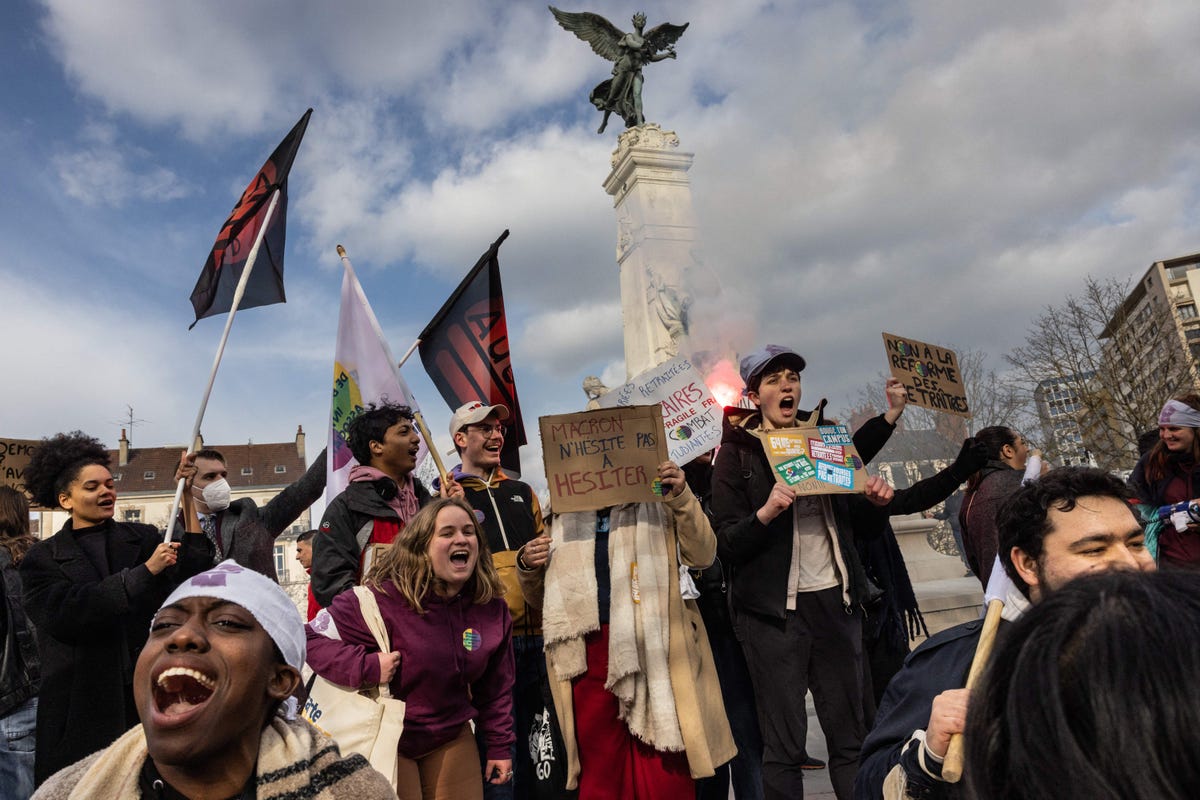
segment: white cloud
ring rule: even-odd
[[[193,189],[173,171],[151,163],[151,156],[145,149],[120,143],[116,129],[108,124],[92,123],[84,127],[81,138],[83,142],[77,149],[57,154],[52,161],[63,191],[69,196],[90,206],[108,206],[121,207],[131,200],[145,200],[159,202],[181,199],[193,193]]]

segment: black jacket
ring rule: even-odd
[[[37,628],[42,682],[39,694],[35,778],[38,784],[57,771],[112,743],[138,720],[131,693],[133,668],[148,635],[151,618],[178,583],[208,567],[202,534],[185,534],[176,565],[155,576],[144,565],[163,537],[156,528],[147,525],[109,521],[105,523],[109,576],[102,577],[79,544],[69,520],[56,535],[34,544],[20,564],[26,613]]]
[[[723,439],[714,467],[712,501],[718,541],[718,556],[731,571],[733,611],[747,611],[778,619],[785,619],[788,578],[792,555],[792,514],[783,513],[764,526],[755,515],[771,492],[775,479],[759,438],[746,429],[756,427],[758,412],[732,407],[725,410]],[[833,544],[847,569],[841,576],[844,602],[850,607],[864,605],[872,592],[854,545],[856,520],[867,501],[852,495],[831,495],[838,537]],[[867,421],[854,433],[853,442],[864,462],[869,462],[884,445],[895,428],[880,415]],[[863,535],[878,535],[882,528],[874,523],[863,530]],[[818,412],[814,412],[817,424],[828,424]]]
[[[941,800],[963,796],[958,784],[948,784],[926,774],[918,765],[916,745],[901,753],[915,730],[927,728],[933,699],[944,690],[963,688],[974,656],[983,622],[975,620],[945,630],[930,638],[907,657],[903,668],[890,682],[878,709],[874,726],[863,743],[854,790],[854,800],[878,800],[882,795],[883,784],[888,774],[898,762],[906,774],[909,796]],[[1002,622],[998,637],[1004,635],[1007,624]]]
[[[275,566],[274,551],[275,539],[321,496],[325,489],[327,465],[326,453],[324,449],[302,476],[261,507],[251,498],[243,498],[233,501],[228,508],[216,515],[224,552],[219,558],[214,554],[211,542],[207,543],[210,561],[217,562],[229,558],[278,582]]]
[[[0,592],[3,596],[5,605],[3,611],[3,641],[0,653],[0,718],[31,698],[37,695],[40,681],[40,667],[35,630],[24,611],[20,576],[7,548],[0,546]]]
[[[360,582],[360,560],[363,550],[370,539],[375,519],[400,521],[396,511],[386,502],[398,492],[397,484],[390,478],[382,478],[374,481],[354,481],[329,503],[321,522],[320,531],[312,540],[312,558],[311,585],[314,597],[322,607],[328,607],[336,595],[352,588]],[[423,506],[431,500],[431,495],[419,480],[413,480],[419,504]]]

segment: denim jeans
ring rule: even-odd
[[[28,700],[0,718],[0,792],[6,798],[17,800],[28,800],[34,789],[34,765],[37,697]]]

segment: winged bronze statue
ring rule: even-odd
[[[588,43],[597,54],[613,62],[612,77],[595,86],[588,98],[604,115],[598,134],[604,132],[611,114],[615,112],[624,119],[627,128],[645,123],[642,104],[643,64],[676,57],[674,45],[690,24],[676,25],[665,22],[644,33],[646,18],[640,11],[632,17],[634,32],[624,33],[599,14],[587,12],[564,12],[550,5],[550,10],[561,27]]]

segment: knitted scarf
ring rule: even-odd
[[[277,717],[262,732],[256,772],[256,797],[260,800],[333,800],[352,796],[358,800],[382,800],[396,797],[388,780],[371,768],[360,754],[341,758],[336,744],[303,721],[289,723]],[[60,771],[47,780],[33,796],[39,800],[89,800],[95,798],[110,800],[140,800],[139,775],[148,754],[143,727],[138,725],[128,731],[109,747]]]
[[[670,592],[679,590],[666,545],[669,522],[660,502],[615,506],[610,517],[609,552],[611,597],[609,612],[609,667],[604,686],[618,698],[619,716],[634,736],[660,751],[680,751],[684,749],[669,672]],[[595,547],[595,512],[564,513],[555,517],[551,531],[553,554],[546,574],[543,607],[543,632],[547,657],[560,680],[569,680],[587,671],[584,636],[600,628],[594,555]]]

